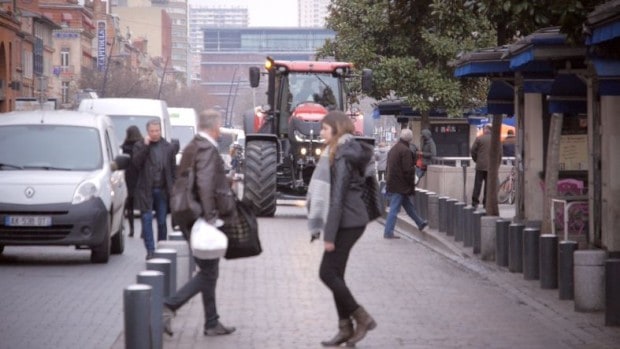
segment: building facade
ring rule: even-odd
[[[319,27],[317,28],[325,27],[325,19],[328,14],[328,6],[331,0],[298,0],[298,23],[299,27]]]
[[[218,7],[203,6],[199,7],[190,7],[189,12],[189,34],[190,56],[190,75],[192,83],[196,83],[200,82],[200,64],[204,43],[203,29],[209,27],[230,27],[241,28],[248,27],[249,21],[248,9],[243,7]]]

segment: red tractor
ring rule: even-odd
[[[268,77],[267,104],[261,107],[255,107],[253,115],[248,115],[245,120],[246,141],[245,147],[244,201],[250,203],[258,216],[274,216],[276,209],[276,200],[278,196],[299,198],[305,196],[309,182],[323,148],[323,141],[320,137],[320,122],[329,110],[341,110],[349,113],[354,121],[359,135],[363,134],[361,114],[350,112],[347,97],[347,81],[353,77],[353,64],[343,62],[297,61],[276,61],[268,57],[265,67]],[[368,93],[372,87],[372,70],[363,69],[362,74],[362,91]],[[259,67],[251,67],[249,72],[251,88],[258,88],[261,74]]]

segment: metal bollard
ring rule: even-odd
[[[486,214],[485,210],[479,210],[474,212],[473,217],[472,232],[472,236],[473,254],[480,254],[481,250],[481,221],[482,217]]]
[[[171,262],[169,259],[157,258],[152,258],[154,259],[147,260],[146,263],[147,270],[153,270],[162,272],[164,277],[164,290],[163,295],[165,299],[173,294],[171,287],[171,280],[170,282],[171,274]]]
[[[163,329],[162,325],[163,303],[164,276],[162,272],[151,270],[141,271],[137,276],[137,281],[139,284],[143,284],[151,286],[151,313],[150,320],[151,332],[151,341],[154,349],[161,349],[163,346]]]
[[[170,290],[171,294],[176,293],[177,289],[177,252],[175,249],[167,248],[163,248],[159,247],[154,252],[154,258],[161,258],[170,260],[171,264],[170,273]]]
[[[471,247],[473,243],[472,229],[474,208],[472,206],[468,206],[463,209],[464,219],[463,230],[464,228],[463,237],[463,243],[464,247]]]
[[[168,240],[173,241],[185,241],[185,239],[181,231],[172,231],[168,233]]]
[[[553,234],[544,234],[540,236],[540,284],[542,289],[554,289],[558,287],[558,236]]]
[[[509,256],[509,260],[508,267],[510,272],[523,272],[523,232],[525,225],[518,223],[512,223],[509,227],[508,242]]]
[[[620,326],[620,258],[612,258],[605,261],[605,292],[606,296],[605,301],[605,326]]]
[[[464,213],[463,209],[464,209],[466,205],[462,202],[458,202],[454,204],[455,216],[455,224],[454,233],[455,241],[459,242],[463,241],[464,233]]]
[[[573,254],[578,248],[578,243],[575,241],[568,241],[567,240],[559,242],[559,270],[558,275],[559,297],[560,300],[572,300],[574,297],[574,277],[573,273],[574,265],[574,259]]]
[[[602,250],[578,250],[573,253],[574,259],[574,311],[585,312],[599,311],[604,309],[605,305],[605,266],[606,252]]]
[[[446,232],[447,228],[447,200],[450,198],[443,196],[442,196],[438,198],[439,215],[438,228],[439,232]]]
[[[540,236],[540,229],[536,228],[525,228],[523,231],[523,276],[525,280],[537,280],[540,276],[540,254],[539,250]]]
[[[428,190],[423,190],[421,195],[420,198],[420,210],[422,213],[422,219],[428,220]]]
[[[458,201],[455,199],[448,199],[446,202],[447,208],[446,213],[447,211],[447,218],[446,216],[447,224],[447,228],[446,232],[448,236],[454,236],[455,222],[455,205]]]
[[[415,203],[415,207],[420,217],[425,220],[427,219],[426,208],[426,202],[427,190],[421,189],[416,192],[417,199]]]
[[[501,217],[497,216],[484,216],[480,218],[480,256],[481,260],[488,261],[492,261],[496,258],[495,254],[496,236],[496,222]]]
[[[507,220],[500,219],[496,221],[496,265],[504,267],[508,267],[508,234],[510,223],[511,222]]]
[[[126,286],[123,292],[124,324],[125,348],[130,349],[152,349],[150,331],[151,305],[151,295],[152,287],[148,285],[138,284]]]
[[[428,220],[429,228],[436,230],[438,229],[439,219],[439,209],[438,196],[434,193],[429,193],[428,202]]]
[[[181,241],[158,241],[158,248],[165,248],[172,249],[176,251],[176,260],[177,264],[176,269],[176,288],[178,289],[187,282],[189,281],[191,272],[190,269],[191,262],[193,259],[191,252],[189,248],[189,244],[185,240]]]

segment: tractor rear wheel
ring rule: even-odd
[[[250,204],[257,216],[270,217],[274,216],[276,209],[276,189],[277,183],[276,179],[277,173],[277,148],[276,143],[269,141],[253,141],[246,143],[245,152],[244,196],[244,201]]]

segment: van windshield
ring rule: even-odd
[[[160,119],[158,117],[145,115],[144,116],[128,115],[108,115],[112,121],[114,125],[115,135],[119,144],[122,144],[124,142],[127,128],[133,125],[137,126],[143,136],[145,136],[146,130],[146,126],[147,122],[153,119],[158,120]],[[162,137],[164,136],[162,128]]]
[[[187,144],[191,141],[195,134],[195,130],[193,126],[178,126],[172,125],[172,138],[179,140],[180,144],[180,149],[183,150]]]
[[[4,149],[0,153],[0,170],[35,169],[81,171],[90,171],[102,168],[103,156],[101,148],[101,143],[98,130],[90,127],[44,125],[13,125],[0,127],[0,149]]]

